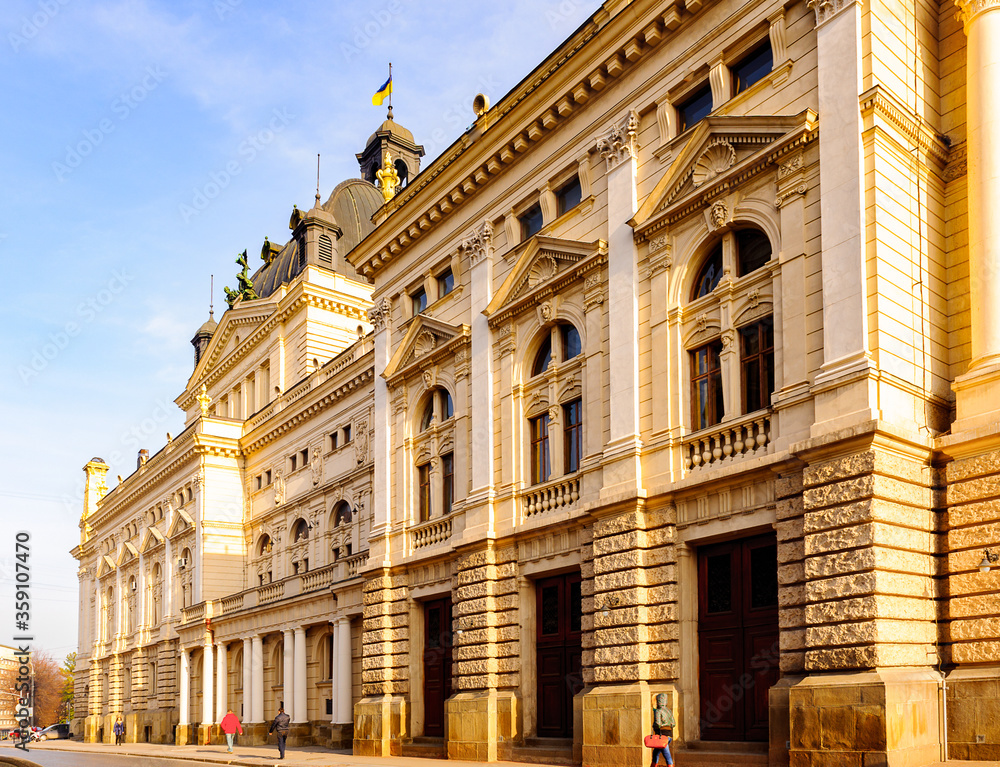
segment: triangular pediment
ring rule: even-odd
[[[164,543],[164,535],[155,526],[147,529],[139,548],[140,552],[145,553]]]
[[[607,256],[607,243],[603,240],[584,242],[537,235],[525,243],[512,269],[485,311],[488,318],[506,308],[524,301],[539,291],[558,283],[567,277],[575,277],[575,267],[597,255]]]
[[[466,325],[451,325],[440,320],[420,314],[414,319],[392,357],[383,375],[387,380],[418,367],[443,353],[453,352],[456,347],[467,342],[470,336],[470,327]]]
[[[126,541],[123,544],[119,553],[117,563],[118,567],[121,567],[134,559],[138,558],[138,551],[132,543]]]
[[[116,568],[115,562],[107,555],[102,555],[99,560],[97,571],[97,577],[100,578],[115,570]]]
[[[168,530],[167,536],[171,538],[186,530],[194,527],[194,522],[190,515],[182,509],[178,509],[175,513],[174,519]]]
[[[809,109],[797,115],[787,116],[740,116],[724,115],[706,118],[698,124],[630,223],[638,228],[665,211],[680,205],[691,198],[722,186],[728,186],[755,174],[771,163],[770,157],[778,150],[816,130],[816,114]]]
[[[269,298],[250,301],[241,301],[235,308],[225,312],[189,380],[188,388],[207,377],[219,363],[224,360],[240,345],[264,322],[273,314],[277,307],[276,300]]]

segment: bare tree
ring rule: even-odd
[[[34,724],[41,726],[47,726],[58,721],[64,678],[62,671],[50,653],[44,651],[32,652],[31,663],[34,679]]]

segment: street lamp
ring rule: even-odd
[[[1000,555],[993,553],[988,549],[984,551],[983,558],[979,565],[980,572],[985,573],[989,572],[991,569],[991,565],[997,563],[1000,559]]]

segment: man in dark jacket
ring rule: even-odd
[[[290,722],[290,717],[284,712],[283,703],[279,705],[279,711],[270,726],[269,733],[275,732],[278,740],[279,758],[284,760],[286,739],[289,732]]]

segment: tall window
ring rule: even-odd
[[[442,497],[443,513],[446,515],[451,513],[454,499],[454,453],[448,453],[441,456],[442,474]]]
[[[308,523],[303,519],[299,519],[293,527],[292,532],[292,542],[300,542],[308,539],[309,535],[309,530]]]
[[[772,251],[770,241],[764,233],[756,229],[744,229],[735,232],[735,243],[737,252],[738,270],[739,276],[743,276],[757,270],[766,264],[771,258]]]
[[[711,88],[708,83],[693,93],[676,107],[678,119],[678,133],[682,133],[707,116],[711,113],[713,102]]]
[[[720,241],[710,253],[701,266],[693,286],[691,300],[695,300],[712,292],[720,281],[723,273],[723,255],[722,244]]]
[[[437,276],[438,292],[438,298],[442,298],[452,292],[454,288],[454,277],[452,269],[450,267]]]
[[[563,405],[564,439],[564,473],[578,472],[582,451],[582,402],[579,398]]]
[[[417,467],[418,475],[418,491],[419,521],[426,521],[430,519],[431,511],[431,468],[430,463],[425,463]]]
[[[540,205],[536,203],[518,218],[521,229],[521,237],[522,241],[528,239],[541,230],[543,222],[542,211]]]
[[[744,413],[748,413],[768,407],[774,387],[774,362],[773,317],[767,317],[758,322],[739,330],[741,345],[741,371]]]
[[[414,316],[421,313],[426,309],[428,301],[426,291],[422,288],[420,288],[411,294],[412,308],[412,313]]]
[[[558,215],[562,215],[567,212],[580,203],[582,196],[582,191],[579,176],[574,176],[571,180],[560,188],[556,194]]]
[[[722,346],[721,340],[717,340],[690,352],[692,373],[691,380],[692,421],[694,430],[706,428],[719,423],[724,413],[724,409],[720,357]]]
[[[773,56],[769,37],[765,38],[763,42],[744,56],[738,63],[731,67],[733,94],[737,94],[747,89],[770,73],[773,68]]]
[[[547,412],[540,416],[530,419],[531,453],[531,484],[538,484],[546,481],[550,478],[549,439],[548,431],[549,423],[549,416]]]

